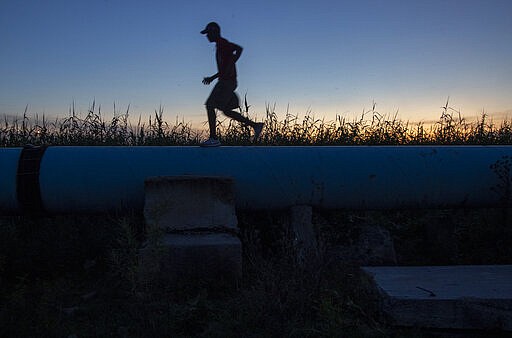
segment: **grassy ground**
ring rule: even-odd
[[[400,331],[389,326],[379,309],[376,293],[356,266],[335,260],[327,254],[329,248],[349,243],[354,230],[363,225],[379,224],[390,231],[394,240],[399,264],[477,264],[512,263],[511,230],[509,216],[500,210],[430,210],[372,212],[366,211],[316,211],[314,217],[322,254],[303,265],[296,263],[285,212],[239,213],[240,238],[243,244],[243,277],[238,286],[226,289],[215,289],[198,281],[173,289],[157,280],[140,279],[138,248],[144,238],[141,216],[104,216],[7,217],[0,219],[0,337],[70,337],[192,337],[359,337],[430,336],[425,332],[414,330]],[[440,234],[431,228],[433,219],[437,229],[446,229]]]

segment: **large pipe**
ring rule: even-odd
[[[492,188],[498,186],[501,181],[490,166],[505,156],[512,156],[512,146],[365,146],[333,147],[232,147],[206,148],[188,147],[49,147],[41,156],[37,175],[39,184],[34,194],[40,193],[40,206],[50,213],[73,212],[101,212],[125,208],[142,210],[144,202],[144,180],[148,177],[190,175],[225,176],[234,178],[237,207],[255,209],[282,208],[297,204],[305,204],[323,208],[384,208],[466,206],[496,206],[501,198]],[[18,185],[24,182],[20,173],[22,148],[0,149],[0,211],[5,212],[18,212],[39,204],[32,202],[27,204],[27,193],[21,194]]]

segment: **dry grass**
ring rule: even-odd
[[[0,337],[184,337],[426,337],[433,336],[415,329],[402,333],[390,325],[382,315],[375,291],[357,268],[329,253],[341,245],[350,243],[352,234],[362,226],[376,224],[389,230],[394,242],[399,265],[494,264],[510,264],[512,260],[510,219],[502,219],[502,209],[484,210],[407,210],[385,211],[315,210],[314,219],[320,245],[319,256],[298,265],[286,211],[246,212],[237,213],[243,250],[243,276],[237,288],[218,290],[197,281],[191,281],[190,285],[177,287],[150,278],[141,281],[137,276],[140,267],[137,253],[144,240],[141,227],[142,215],[105,215],[37,217],[24,216],[0,218]]]
[[[438,121],[429,125],[422,123],[411,124],[407,121],[399,120],[396,116],[384,116],[377,111],[375,105],[369,110],[362,113],[360,118],[350,121],[339,115],[334,121],[317,120],[309,113],[301,120],[298,115],[286,113],[284,119],[279,119],[274,106],[266,106],[265,127],[258,144],[271,146],[278,145],[296,146],[301,145],[315,146],[332,145],[460,145],[512,144],[512,121],[504,120],[498,126],[484,113],[478,120],[471,122],[462,117],[460,112],[448,106],[448,102],[441,109],[441,115]],[[177,120],[172,124],[165,121],[161,107],[144,123],[140,117],[135,125],[130,122],[128,109],[125,113],[114,112],[114,116],[109,122],[94,102],[84,118],[78,116],[72,108],[68,118],[49,121],[44,116],[31,119],[25,111],[22,117],[9,119],[5,116],[0,128],[0,147],[16,147],[28,144],[41,145],[123,145],[132,146],[165,145],[173,146],[186,145],[196,145],[206,137],[206,131],[193,130],[190,123]],[[226,118],[219,120],[217,128],[220,141],[227,145],[252,145],[250,129]],[[244,109],[240,108],[241,114],[248,114],[249,106],[245,105]]]

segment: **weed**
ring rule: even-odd
[[[139,242],[136,237],[136,232],[128,217],[123,217],[118,220],[118,234],[110,254],[109,260],[110,266],[110,271],[112,278],[119,287],[126,287],[131,292],[135,292],[137,288],[138,278],[138,256]]]
[[[488,119],[484,112],[476,122],[469,122],[456,110],[450,107],[448,100],[441,110],[440,120],[428,127],[423,123],[414,124],[398,119],[396,114],[392,116],[385,116],[378,112],[374,102],[371,109],[363,112],[360,117],[350,121],[339,115],[332,121],[316,118],[309,110],[302,119],[286,110],[284,119],[280,119],[275,111],[275,106],[267,105],[265,113],[265,128],[257,144],[270,146],[281,145],[297,146],[302,145],[314,146],[329,145],[396,145],[469,144],[512,144],[512,121],[505,120],[498,126]],[[164,119],[162,106],[145,122],[139,117],[137,124],[132,125],[129,115],[129,107],[123,114],[114,109],[113,118],[109,121],[105,119],[100,108],[93,102],[85,117],[81,118],[77,116],[73,105],[67,118],[49,122],[43,114],[41,120],[37,114],[33,120],[28,117],[26,108],[22,117],[9,120],[5,117],[0,129],[0,147],[18,147],[26,144],[43,145],[111,145],[141,146],[152,145],[197,145],[206,135],[205,130],[194,130],[190,124],[177,119],[173,125]],[[218,120],[218,136],[223,143],[229,145],[251,145],[251,129],[230,119]],[[242,114],[248,115],[250,106],[245,96],[244,107],[239,108]]]
[[[128,337],[157,336],[189,337],[194,336],[220,337],[233,336],[344,337],[377,336],[396,336],[381,314],[375,293],[356,267],[347,264],[323,251],[317,259],[298,264],[287,230],[286,213],[282,211],[253,212],[238,212],[243,252],[243,277],[235,292],[213,292],[207,288],[179,288],[161,284],[150,274],[143,276],[137,250],[141,241],[136,225],[142,222],[140,215],[130,215],[119,217],[68,216],[40,218],[20,217],[0,219],[0,257],[4,257],[4,275],[0,290],[0,336],[124,336]],[[318,240],[329,248],[350,242],[351,231],[366,224],[378,224],[388,229],[393,236],[399,264],[511,264],[512,254],[510,243],[510,226],[504,226],[498,216],[500,210],[491,210],[335,211],[315,210],[313,221],[319,232]],[[450,227],[449,240],[424,236],[433,222],[438,228]],[[432,256],[432,247],[447,242],[453,249],[444,251],[452,256],[441,257]],[[157,250],[161,233],[147,228],[145,240]],[[94,260],[96,265],[85,264],[88,260]]]

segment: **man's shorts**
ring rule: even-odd
[[[239,106],[239,99],[236,93],[234,92],[237,86],[237,82],[219,80],[216,84],[207,100],[204,104],[208,107],[211,107],[226,111],[238,108]]]

